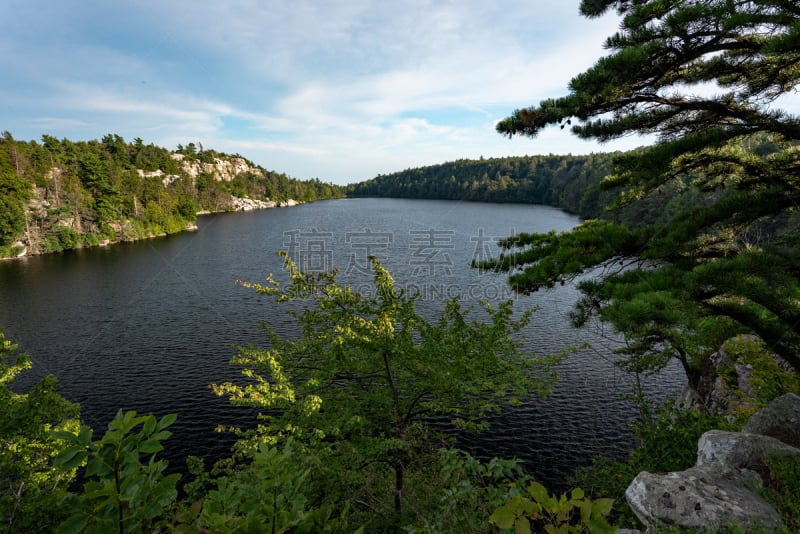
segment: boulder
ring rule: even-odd
[[[697,461],[694,467],[684,471],[661,474],[641,472],[626,490],[626,499],[632,510],[643,523],[656,530],[661,525],[672,525],[683,528],[714,530],[727,525],[739,525],[746,530],[757,529],[770,531],[784,525],[778,513],[756,493],[767,473],[765,459],[772,455],[800,458],[800,448],[795,447],[800,429],[800,396],[788,394],[774,400],[770,405],[752,416],[742,432],[708,431],[699,439]]]
[[[626,498],[632,510],[643,523],[655,527],[659,525],[675,525],[684,528],[705,529],[727,525],[773,529],[782,525],[782,520],[772,506],[748,489],[748,479],[734,470],[718,471],[716,467],[696,466],[685,471],[660,475],[642,471],[626,490]]]
[[[742,430],[746,432],[770,436],[795,447],[800,448],[800,396],[792,393],[788,393],[772,401],[769,405],[752,416]]]
[[[800,457],[800,450],[772,437],[758,434],[742,432],[729,432],[717,430],[712,430],[703,434],[698,442],[698,449],[697,466],[707,466],[714,469],[729,469],[754,471],[762,475],[766,473],[765,459],[769,456],[775,454],[785,456]]]

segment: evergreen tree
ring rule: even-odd
[[[0,246],[9,245],[21,234],[25,227],[25,203],[30,196],[28,184],[14,173],[16,149],[16,143],[9,132],[4,132],[0,144],[0,189]]]
[[[583,0],[580,13],[594,18],[613,8],[623,16],[619,32],[607,39],[608,55],[570,81],[568,94],[516,112],[496,126],[501,134],[534,136],[550,125],[568,126],[577,136],[605,141],[632,134],[657,134],[654,145],[615,157],[613,172],[602,184],[618,192],[616,207],[647,201],[668,188],[692,187],[697,200],[690,209],[682,208],[663,223],[628,227],[593,220],[564,235],[525,234],[505,241],[514,250],[497,263],[502,269],[523,268],[510,282],[524,292],[563,281],[595,266],[606,266],[606,276],[579,284],[584,293],[572,317],[580,325],[595,315],[609,321],[627,338],[627,363],[636,370],[657,370],[673,356],[680,358],[692,383],[699,377],[703,360],[725,337],[738,332],[753,332],[800,371],[800,255],[797,208],[800,197],[800,117],[780,109],[782,95],[794,92],[800,78],[800,5],[790,0],[745,1],[731,0]]]

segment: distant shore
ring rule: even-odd
[[[104,239],[93,245],[86,245],[79,247],[57,251],[28,254],[28,245],[21,241],[12,244],[12,249],[22,249],[14,256],[0,257],[0,261],[16,260],[35,256],[39,256],[72,250],[78,250],[99,247],[108,247],[115,244],[132,242],[163,237],[180,233],[198,231],[197,221],[187,223],[184,229],[173,232],[165,232],[138,237],[131,239],[120,239],[116,240]],[[298,206],[304,203],[293,199],[288,199],[284,201],[265,201],[256,199],[232,197],[232,209],[211,210],[202,210],[195,213],[196,216],[208,215],[218,213],[227,213]]]

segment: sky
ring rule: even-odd
[[[647,142],[633,136],[602,145],[578,139],[567,130],[549,129],[535,138],[505,138],[495,132],[495,124],[518,108],[539,104],[542,99],[566,95],[569,80],[605,54],[602,44],[619,26],[615,14],[591,20],[579,16],[579,0],[487,1],[257,0],[194,1],[170,0],[3,0],[0,9],[0,126],[19,140],[40,140],[43,134],[74,140],[100,139],[109,132],[171,149],[191,142],[228,153],[238,153],[264,167],[300,179],[318,178],[326,182],[351,183],[406,169],[465,158],[544,154],[576,154],[634,148]]]

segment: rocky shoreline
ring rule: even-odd
[[[279,202],[273,201],[265,201],[257,199],[251,199],[247,197],[231,197],[231,204],[229,209],[210,211],[198,211],[195,215],[200,216],[215,213],[224,213],[288,207],[293,207],[304,203],[291,199]],[[36,254],[28,254],[28,247],[24,242],[19,241],[12,244],[12,249],[22,249],[14,255],[7,257],[0,257],[0,261],[9,260],[15,260],[38,255],[48,254],[48,252]],[[95,246],[100,247],[107,247],[118,243],[138,241],[146,239],[151,239],[168,236],[168,233],[160,233],[133,239],[126,239],[114,240],[106,239],[102,240]],[[197,231],[199,226],[194,222],[189,222],[183,230],[177,233]],[[91,246],[80,248],[92,248]]]

